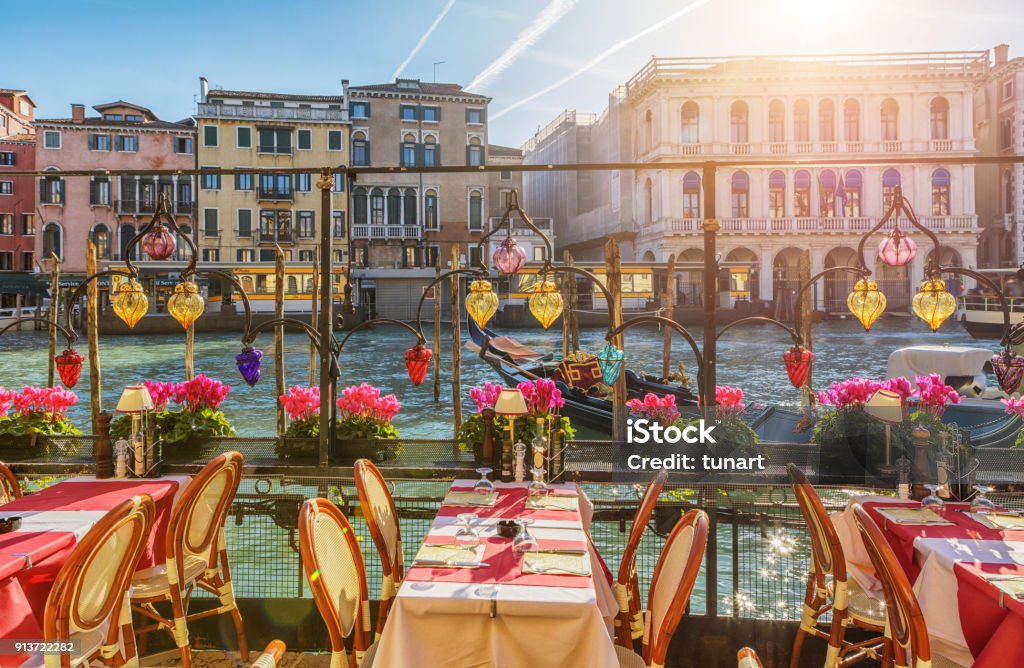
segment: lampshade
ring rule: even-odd
[[[947,291],[944,281],[937,279],[931,279],[924,282],[912,300],[912,311],[920,318],[927,323],[933,332],[937,330],[945,320],[955,312],[957,306],[955,297]]]
[[[143,250],[151,259],[159,261],[168,259],[176,250],[176,240],[169,228],[161,223],[154,226],[152,230],[143,237],[142,244]]]
[[[797,388],[801,388],[806,383],[810,372],[814,354],[802,346],[794,345],[784,353],[784,364],[789,378],[792,385]]]
[[[132,385],[125,388],[119,400],[115,410],[120,413],[140,413],[150,411],[154,409],[154,404],[147,388],[143,385]]]
[[[75,387],[81,377],[82,367],[84,356],[71,348],[67,348],[63,353],[54,357],[55,364],[60,377],[65,386],[69,388]]]
[[[554,282],[543,280],[535,284],[532,294],[528,301],[530,311],[542,326],[546,329],[561,315],[563,308],[563,299]]]
[[[609,385],[613,385],[619,377],[624,357],[624,351],[611,344],[609,344],[600,351],[597,356],[602,373],[602,379],[605,384]]]
[[[522,267],[526,259],[526,252],[517,242],[513,237],[509,236],[503,242],[493,255],[493,262],[498,271],[504,274],[514,274]]]
[[[876,282],[862,278],[856,282],[852,292],[848,295],[847,304],[850,311],[861,323],[868,332],[872,325],[884,312],[886,305],[885,295],[879,290]]]
[[[148,310],[148,300],[140,283],[132,277],[127,280],[122,281],[111,299],[113,310],[130,328],[134,328],[135,325]]]
[[[202,315],[205,309],[204,299],[199,295],[197,285],[191,281],[183,281],[175,286],[174,293],[168,300],[167,305],[168,312],[186,329],[197,319]]]
[[[903,422],[903,402],[899,395],[890,390],[880,389],[865,403],[865,413],[870,417],[883,423],[896,424]]]
[[[891,231],[878,247],[877,256],[885,264],[892,267],[904,266],[913,260],[917,253],[917,244],[897,227]]]
[[[494,407],[495,414],[514,416],[528,414],[528,409],[524,398],[521,391],[517,388],[503,388],[500,393]]]
[[[477,280],[470,283],[470,294],[466,297],[465,304],[468,313],[481,328],[485,327],[487,323],[496,312],[498,308],[498,297],[493,291],[490,281],[484,280]]]
[[[1012,394],[1019,388],[1024,377],[1024,357],[1016,354],[1009,349],[991,358],[993,369],[1001,389],[1008,394]]]

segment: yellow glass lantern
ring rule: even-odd
[[[466,297],[465,304],[468,313],[481,328],[485,327],[487,322],[493,317],[498,308],[499,300],[492,288],[491,282],[487,280],[475,280],[470,285],[470,294]]]
[[[186,329],[197,319],[202,315],[205,309],[204,299],[199,294],[197,285],[191,281],[183,281],[175,286],[174,293],[168,300],[167,304],[168,312]]]
[[[865,331],[869,331],[873,323],[882,315],[886,307],[886,296],[879,290],[876,281],[862,279],[857,281],[847,299],[847,304],[850,311],[860,322],[864,326]]]
[[[929,279],[924,282],[912,300],[912,311],[920,318],[927,323],[933,332],[937,330],[945,320],[951,316],[957,308],[956,299],[946,288],[944,281],[937,279]]]
[[[554,282],[545,280],[537,283],[534,287],[534,293],[529,299],[529,307],[531,312],[541,325],[546,329],[559,317],[563,310],[563,299]]]
[[[148,300],[140,283],[133,278],[122,281],[111,299],[113,311],[132,329],[148,310]]]

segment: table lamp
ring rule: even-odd
[[[502,415],[508,417],[508,425],[509,437],[507,443],[502,445],[502,478],[511,478],[512,474],[511,466],[512,458],[512,449],[515,442],[514,435],[514,425],[516,417],[528,414],[528,407],[521,391],[517,388],[503,388],[500,393],[495,403],[494,410],[496,415]]]
[[[130,414],[132,423],[131,429],[134,453],[135,473],[139,476],[145,475],[147,468],[145,442],[145,415],[154,409],[154,404],[147,388],[143,385],[131,385],[124,389],[115,410],[120,413]]]
[[[903,402],[900,396],[891,390],[880,389],[865,403],[865,414],[885,425],[885,462],[879,467],[880,471],[887,474],[895,472],[895,468],[892,463],[891,452],[891,426],[902,423],[904,419],[904,411]]]

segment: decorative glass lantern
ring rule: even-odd
[[[563,310],[563,299],[557,288],[556,284],[552,281],[543,280],[536,283],[528,303],[530,311],[542,326],[546,329],[560,316]]]
[[[198,292],[198,287],[193,281],[183,281],[175,286],[174,293],[168,300],[167,305],[168,312],[186,329],[197,319],[202,315],[205,309],[205,304],[203,298]]]
[[[263,352],[251,346],[246,346],[241,352],[236,355],[236,361],[237,367],[245,382],[250,386],[255,386],[260,379],[261,375],[261,370],[260,365]]]
[[[143,237],[142,244],[143,250],[151,259],[159,261],[166,260],[175,252],[177,245],[175,238],[168,227],[162,223],[155,226]]]
[[[57,370],[64,385],[69,388],[73,388],[78,382],[81,375],[84,356],[70,347],[54,358]]]
[[[121,282],[111,300],[114,312],[132,329],[148,310],[148,300],[140,283],[132,277],[127,280]]]
[[[1011,395],[1019,388],[1024,377],[1024,358],[1007,349],[991,358],[993,369],[1000,387],[1004,392]]]
[[[814,357],[814,353],[799,345],[794,345],[784,353],[784,362],[787,374],[793,387],[800,388],[806,384],[809,375]]]
[[[887,302],[884,294],[879,290],[876,282],[868,279],[862,279],[857,281],[847,299],[847,304],[850,311],[860,322],[864,326],[865,331],[869,331],[871,326],[884,312]]]
[[[944,281],[937,279],[929,279],[924,282],[912,300],[912,311],[920,318],[927,323],[933,332],[937,330],[945,320],[956,311],[956,299],[947,290]]]
[[[412,383],[417,386],[421,384],[424,380],[432,358],[432,351],[420,342],[415,346],[407,350],[405,354],[407,372]]]
[[[620,374],[625,352],[610,343],[600,351],[597,356],[602,373],[603,382],[608,385],[613,385],[617,380]]]
[[[486,280],[475,280],[470,285],[470,294],[466,297],[465,304],[468,313],[481,328],[485,327],[487,323],[497,311],[499,302],[498,297],[493,291],[490,281]]]
[[[493,255],[493,262],[498,271],[503,274],[514,274],[519,271],[525,262],[526,258],[526,252],[517,242],[513,237],[509,236],[502,243]]]
[[[896,226],[879,245],[877,253],[878,258],[885,264],[892,267],[903,267],[913,260],[917,253],[917,244]]]

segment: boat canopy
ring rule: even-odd
[[[915,376],[937,373],[949,384],[966,394],[975,396],[984,391],[986,384],[985,366],[990,360],[993,354],[991,350],[964,346],[949,346],[921,345],[901,348],[890,354],[888,361],[888,378],[905,377],[913,382]],[[963,388],[965,384],[976,387]]]

